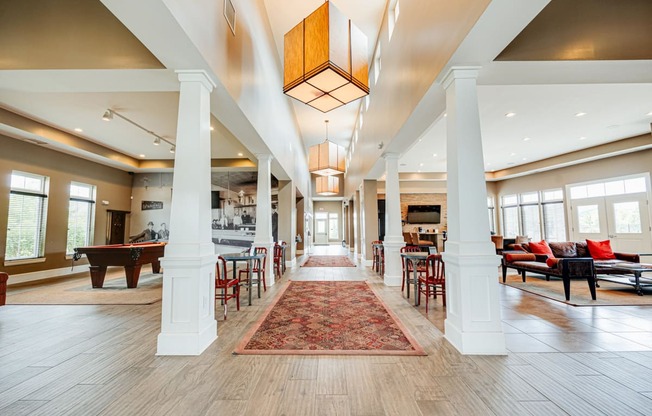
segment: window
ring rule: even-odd
[[[70,195],[66,254],[70,255],[74,253],[74,248],[91,245],[93,237],[95,190],[94,186],[76,182],[72,182],[70,186]]]
[[[394,5],[392,6],[391,1],[390,4],[388,16],[388,30],[389,40],[391,40],[395,25],[400,13],[399,2],[399,0],[396,0]]]
[[[329,216],[329,220],[328,224],[329,230],[329,240],[338,240],[339,238],[339,217],[338,213],[332,213],[332,212],[328,214]]]
[[[506,238],[513,238],[519,235],[519,228],[518,209],[517,202],[518,200],[516,195],[508,195],[502,197],[503,225],[503,233]]]
[[[570,195],[571,199],[579,199],[596,197],[611,196],[646,192],[646,181],[644,175],[611,181],[570,186]]]
[[[374,83],[377,83],[381,69],[381,53],[380,44],[378,44],[374,57]]]
[[[487,197],[488,212],[489,218],[490,231],[494,233],[496,232],[495,221],[495,210],[494,201],[493,197]]]
[[[506,238],[513,238],[519,235],[526,235],[534,241],[545,239],[549,241],[565,241],[566,235],[565,218],[563,200],[563,191],[559,189],[530,192],[514,195],[506,195],[502,197],[503,227],[503,233]]]
[[[44,256],[45,229],[46,225],[48,181],[47,177],[29,173],[13,171],[11,177],[11,184],[9,206],[5,260],[35,259]]]

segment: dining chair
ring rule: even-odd
[[[250,276],[252,277],[252,286],[254,283],[260,285],[260,282],[258,278],[254,278],[254,275],[258,275],[260,270],[260,274],[264,291],[266,291],[266,278],[265,274],[266,266],[267,252],[267,248],[263,247],[255,247],[254,252],[255,254],[259,254],[263,253],[266,256],[261,260],[255,260],[250,274],[248,265],[245,269],[240,269],[238,273],[238,278],[241,283],[243,281],[242,275],[245,274],[245,278],[244,280],[247,284]]]
[[[425,276],[420,276],[418,279],[418,291],[419,303],[421,294],[424,293],[426,297],[426,301],[425,305],[427,314],[428,310],[428,302],[431,294],[435,300],[438,294],[442,294],[442,301],[444,308],[446,304],[445,269],[441,254],[430,254],[426,259],[426,271]]]
[[[372,254],[372,270],[379,272],[380,270],[380,251],[375,245],[375,244],[379,244],[383,243],[379,240],[375,240],[371,242]]]
[[[274,269],[277,280],[281,278],[283,269],[282,265],[283,259],[283,248],[280,244],[275,244],[274,249],[274,255],[273,259],[274,263]]]
[[[227,320],[227,300],[235,298],[236,300],[236,307],[239,312],[240,306],[239,298],[240,290],[239,280],[234,278],[229,280],[227,277],[227,264],[225,259],[220,255],[216,264],[215,285],[215,296],[216,300],[221,300],[224,308],[224,319]],[[229,289],[232,289],[232,293],[229,294]],[[222,265],[220,268],[220,262]]]
[[[402,291],[406,290],[405,289],[406,280],[409,280],[409,274],[413,273],[414,269],[413,262],[401,256],[402,266]],[[405,246],[400,249],[400,253],[411,252],[421,252],[420,248],[417,246]],[[425,273],[425,265],[421,262],[417,262],[417,273],[420,274]]]

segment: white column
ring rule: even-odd
[[[258,161],[257,193],[256,214],[256,231],[253,244],[254,247],[263,247],[267,248],[267,256],[265,273],[267,286],[272,286],[275,282],[275,277],[273,274],[273,249],[274,245],[271,220],[272,213],[271,206],[271,164],[272,156],[269,154],[256,154]]]
[[[279,239],[287,243],[286,254],[286,260],[291,268],[296,262],[296,244],[295,239],[297,232],[297,218],[296,195],[296,190],[293,181],[279,181],[278,198],[278,233]]]
[[[462,354],[505,354],[505,337],[502,329],[499,300],[497,267],[499,263],[490,235],[486,201],[486,189],[476,82],[479,67],[454,67],[445,77],[443,84],[446,90],[447,132],[447,174],[448,239],[443,257],[446,267],[447,317],[445,324],[445,336]]]
[[[161,328],[161,332],[158,336],[157,355],[200,355],[217,337],[217,325],[214,315],[215,301],[214,284],[216,257],[211,237],[211,193],[210,96],[214,84],[204,71],[178,71],[180,86],[178,121],[170,223],[170,236],[162,263],[164,269]]]
[[[402,281],[402,269],[400,255],[400,250],[405,244],[402,232],[401,220],[400,197],[398,165],[399,154],[394,153],[386,153],[382,156],[385,158],[386,173],[385,210],[385,235],[383,243],[385,258],[384,284],[388,286],[400,286]]]

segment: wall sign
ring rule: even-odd
[[[163,202],[161,201],[142,201],[141,204],[141,209],[142,211],[149,210],[159,210],[163,209]]]

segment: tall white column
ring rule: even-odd
[[[287,243],[286,254],[286,260],[292,267],[296,262],[296,245],[295,238],[297,234],[297,218],[296,195],[296,190],[293,181],[279,181],[278,198],[278,235],[279,239]]]
[[[180,86],[178,121],[170,223],[170,236],[162,263],[164,270],[161,327],[161,332],[158,336],[157,355],[198,355],[217,338],[217,323],[214,316],[215,300],[214,284],[216,257],[211,237],[211,193],[210,96],[214,84],[204,71],[178,71]]]
[[[385,258],[384,284],[388,286],[400,286],[402,281],[402,269],[400,255],[400,250],[405,244],[402,232],[401,220],[400,197],[398,163],[399,155],[395,153],[386,153],[382,156],[385,158],[386,173],[385,210],[385,229],[386,231],[383,243]]]
[[[447,129],[447,174],[448,239],[443,257],[446,267],[447,317],[445,324],[445,336],[462,354],[505,354],[505,339],[501,324],[497,267],[500,261],[491,242],[486,200],[486,187],[476,81],[479,67],[453,67],[446,76],[443,83],[446,93]]]
[[[275,283],[275,277],[273,274],[273,249],[274,245],[271,220],[272,215],[271,204],[271,164],[272,156],[269,154],[256,154],[258,161],[258,174],[256,214],[256,231],[253,244],[254,247],[265,247],[267,250],[266,269],[265,273],[267,285],[270,286]]]

